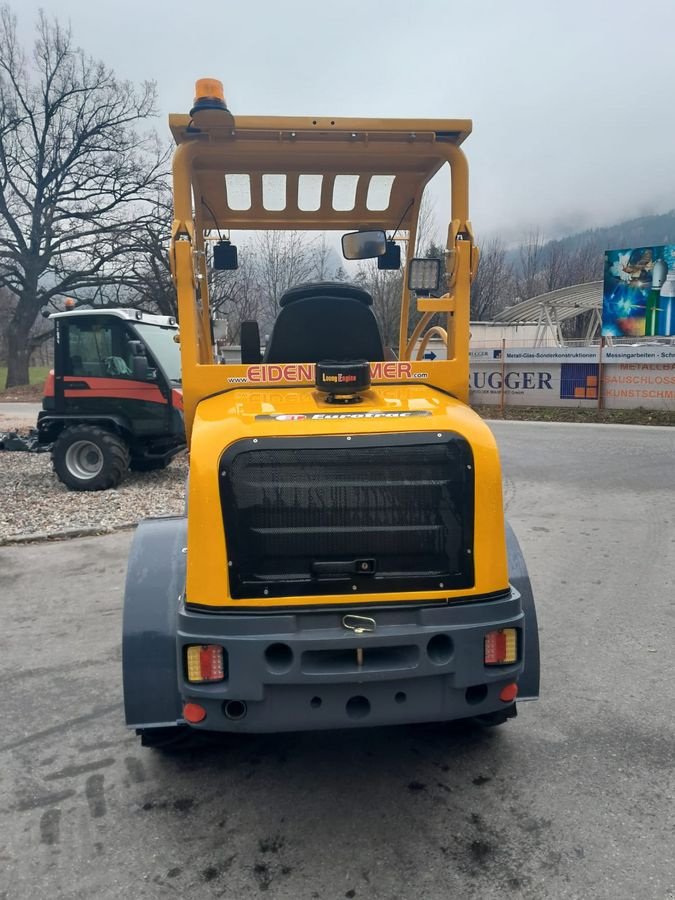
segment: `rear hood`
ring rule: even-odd
[[[360,403],[340,404],[327,402],[324,394],[311,388],[238,389],[211,397],[201,402],[197,409],[193,442],[215,444],[221,452],[233,440],[256,437],[296,437],[300,435],[416,431],[451,430],[466,436],[473,446],[484,445],[494,449],[494,441],[490,431],[483,421],[465,404],[427,385],[378,385],[363,394]]]
[[[188,508],[187,603],[202,607],[259,608],[321,604],[344,604],[481,598],[508,588],[501,490],[501,474],[496,444],[488,427],[468,406],[429,386],[412,384],[377,385],[363,395],[361,403],[342,405],[328,403],[322,393],[310,388],[276,388],[236,389],[204,399],[196,410],[190,450],[190,474]],[[226,484],[243,484],[230,462],[239,454],[268,453],[270,447],[283,453],[286,439],[290,448],[325,452],[326,470],[331,471],[331,454],[342,438],[358,455],[365,442],[381,451],[371,455],[376,482],[393,456],[392,448],[406,444],[422,445],[432,436],[442,442],[452,441],[452,435],[460,435],[470,446],[472,492],[471,505],[475,512],[472,555],[476,580],[470,586],[466,581],[454,588],[445,582],[432,589],[427,579],[398,586],[389,583],[381,591],[362,589],[331,595],[307,592],[275,597],[271,589],[262,597],[235,586],[236,563],[228,554],[224,514],[230,526],[238,521],[242,506],[228,508],[221,494],[222,478],[234,478]],[[400,518],[404,488],[419,483],[425,492],[435,481],[431,471],[425,483],[425,463],[420,464],[388,499],[404,527],[408,519]],[[322,530],[330,529],[339,517],[339,500],[324,509],[328,510]],[[412,500],[410,527],[424,528],[424,523],[415,524],[425,506]],[[250,504],[244,518],[260,507],[253,494],[243,502]],[[284,514],[294,508],[294,503],[279,495]],[[270,492],[274,494],[274,472],[270,470]],[[314,505],[312,516],[321,505],[320,498]]]

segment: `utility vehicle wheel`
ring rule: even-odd
[[[60,480],[72,490],[85,491],[105,490],[117,486],[127,472],[129,465],[129,450],[125,441],[117,435],[98,427],[86,425],[75,425],[67,428],[58,436],[52,451],[52,458],[54,470]]]
[[[131,459],[130,466],[130,470],[138,472],[144,472],[162,470],[168,466],[171,460],[166,458],[156,459]]]
[[[184,726],[173,726],[144,729],[140,729],[136,732],[140,737],[142,746],[167,752],[187,750],[196,743],[197,736],[191,727]]]

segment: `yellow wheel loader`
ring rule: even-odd
[[[470,120],[295,118],[234,116],[226,106],[221,82],[203,79],[189,115],[172,115],[174,214],[170,255],[178,298],[184,410],[190,465],[186,516],[145,520],[137,528],[129,562],[124,611],[123,658],[126,720],[148,746],[170,746],[199,731],[256,732],[344,728],[471,718],[497,725],[516,715],[516,701],[535,699],[539,691],[539,648],[535,608],[527,570],[516,539],[504,520],[499,454],[489,427],[469,408],[469,295],[478,259],[468,212],[468,168],[461,146],[471,131]],[[398,349],[384,348],[368,291],[341,281],[297,285],[280,298],[277,317],[263,349],[257,323],[243,323],[239,364],[221,364],[214,352],[208,282],[214,270],[236,268],[238,256],[231,232],[294,230],[336,232],[347,260],[376,260],[380,269],[404,266]],[[414,257],[421,197],[428,182],[447,162],[451,180],[451,217],[443,260]],[[446,358],[424,359],[430,337],[442,341]]]

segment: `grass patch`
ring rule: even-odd
[[[31,367],[29,370],[29,384],[42,386],[50,370],[50,366],[44,367]],[[0,391],[4,391],[7,373],[7,366],[0,366]]]
[[[17,386],[6,391],[4,390],[7,373],[7,367],[0,365],[0,401],[19,401],[32,402],[39,401],[42,397],[43,388],[44,382],[51,367],[31,367],[29,370],[30,385]]]
[[[533,407],[517,406],[505,407],[504,412],[497,406],[474,406],[475,411],[482,417],[492,419],[537,421],[546,422],[564,422],[675,426],[675,411],[665,410],[652,410],[643,408],[620,410],[616,409],[604,410],[568,407],[561,408],[551,407]]]

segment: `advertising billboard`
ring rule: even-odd
[[[675,336],[675,245],[666,245],[606,251],[605,256],[603,299],[602,335],[617,337]]]

